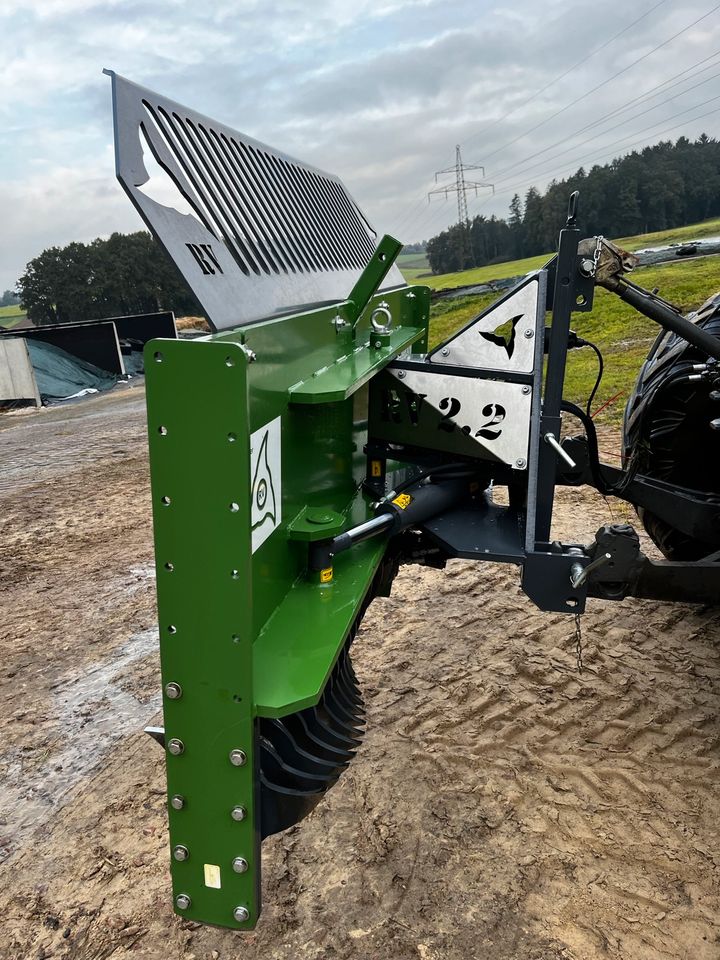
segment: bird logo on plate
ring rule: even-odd
[[[281,418],[278,417],[251,435],[251,512],[252,552],[254,553],[279,525],[281,520]]]

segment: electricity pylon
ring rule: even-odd
[[[494,185],[482,181],[466,180],[464,171],[480,169],[484,178],[485,172],[484,167],[478,164],[464,164],[462,158],[460,144],[456,146],[456,161],[454,165],[434,173],[436,184],[440,176],[450,173],[455,173],[455,183],[438,187],[428,192],[428,203],[434,195],[444,194],[446,200],[452,192],[457,193],[459,237],[460,245],[459,254],[462,270],[467,265],[469,257],[469,221],[467,203],[467,189],[474,190],[476,197],[479,189],[490,188],[494,194]]]

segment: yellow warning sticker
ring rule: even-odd
[[[400,493],[392,502],[399,507],[404,510],[411,504],[413,499],[411,495],[404,493]]]
[[[371,460],[371,477],[382,477],[382,466],[381,461],[377,460]]]
[[[329,567],[324,569],[320,571],[320,583],[329,583],[333,578],[333,568]]]
[[[221,889],[221,877],[220,868],[218,865],[208,864],[204,864],[204,879],[206,887],[217,889]]]

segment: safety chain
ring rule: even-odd
[[[583,674],[583,654],[582,639],[580,615],[575,613],[575,648],[577,669],[579,674]]]
[[[596,276],[601,253],[602,246],[604,242],[604,237],[600,235],[596,237],[596,244],[595,249],[593,255],[593,269],[592,276]]]

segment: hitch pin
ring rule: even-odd
[[[563,448],[557,440],[552,432],[549,432],[544,435],[544,439],[555,451],[571,468],[575,468],[577,466],[575,462]]]
[[[592,572],[612,559],[612,555],[608,553],[601,555],[584,567],[579,563],[575,563],[571,566],[570,573],[570,580],[571,586],[575,589],[583,585],[586,581]]]

